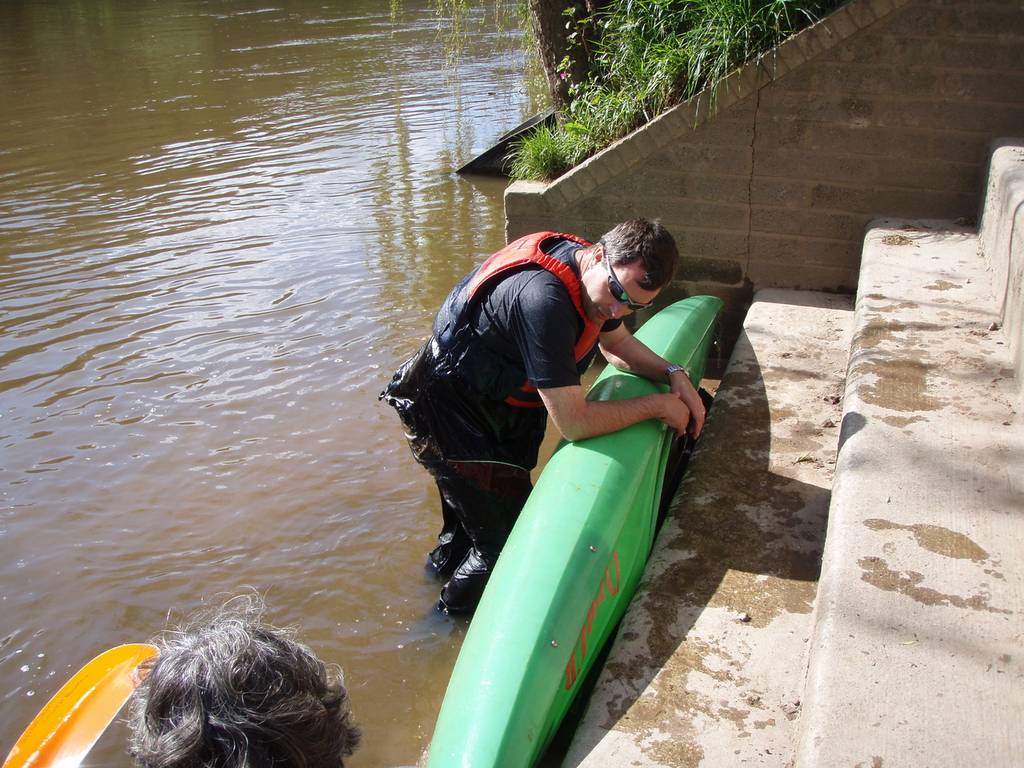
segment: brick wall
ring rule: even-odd
[[[540,229],[565,230],[594,238],[621,220],[638,215],[661,219],[677,238],[684,259],[669,297],[684,292],[711,292],[725,297],[735,308],[762,286],[850,292],[856,287],[864,227],[877,216],[976,219],[982,194],[990,142],[997,137],[1024,132],[1024,3],[1020,0],[855,0],[721,83],[713,99],[707,92],[679,105],[551,184],[520,182],[510,186],[505,196],[507,238]]]

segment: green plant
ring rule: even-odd
[[[574,152],[567,133],[558,127],[541,125],[516,147],[510,167],[510,177],[520,179],[543,178],[554,178],[562,174],[576,163],[572,160],[578,153]]]
[[[841,4],[844,0],[621,0],[585,23],[596,24],[600,33],[592,53],[590,77],[571,89],[571,104],[560,117],[561,129],[528,137],[521,145],[512,164],[513,178],[551,179],[653,118],[666,108],[721,80],[738,66],[778,45],[784,38]]]

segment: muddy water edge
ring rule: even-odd
[[[390,373],[426,337],[433,312],[451,285],[476,261],[503,243],[502,181],[459,179],[451,171],[539,106],[523,75],[525,59],[512,5],[480,3],[465,22],[458,67],[445,66],[448,23],[424,0],[323,2],[10,0],[0,5],[0,588],[0,750],[5,752],[46,699],[89,657],[118,643],[144,640],[184,616],[249,587],[265,595],[274,623],[300,626],[302,637],[325,659],[342,663],[365,740],[353,766],[411,765],[429,735],[465,626],[431,612],[438,588],[421,568],[438,524],[434,489],[408,454],[396,417],[375,399]],[[105,735],[88,764],[125,766],[123,724]]]

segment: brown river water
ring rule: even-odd
[[[446,67],[447,25],[425,0],[285,0],[4,0],[0,8],[0,746],[3,755],[49,696],[91,656],[116,644],[146,640],[177,619],[250,587],[266,596],[274,623],[295,625],[321,656],[343,665],[365,741],[352,766],[410,766],[427,743],[466,624],[432,612],[439,586],[422,569],[439,522],[433,485],[408,454],[396,416],[375,398],[391,372],[426,337],[433,312],[452,284],[480,258],[503,244],[502,181],[458,178],[451,171],[539,106],[524,77],[525,58],[512,9],[486,1],[465,20],[459,64]],[[108,731],[87,764],[127,765],[123,724]]]

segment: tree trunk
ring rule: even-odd
[[[533,27],[539,46],[542,60],[554,104],[557,110],[562,110],[570,104],[570,86],[585,81],[590,69],[592,52],[597,33],[597,29],[592,20],[594,14],[610,4],[611,0],[528,0]],[[569,38],[575,33],[575,38]]]

